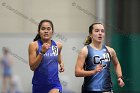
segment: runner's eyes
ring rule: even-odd
[[[44,27],[41,27],[41,30],[51,30],[51,27],[46,27],[48,28]]]
[[[105,33],[105,30],[102,29],[101,32],[104,33]]]
[[[45,30],[46,28],[45,27],[41,27],[41,30]]]
[[[51,27],[47,27],[47,30],[51,30]]]

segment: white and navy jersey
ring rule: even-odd
[[[103,65],[103,69],[99,72],[98,72],[95,74],[91,76],[84,77],[84,82],[83,86],[84,90],[89,91],[111,91],[112,85],[111,80],[110,69],[110,65],[111,59],[110,54],[108,50],[105,45],[103,45],[101,50],[97,50],[93,48],[89,45],[87,46],[88,52],[87,57],[85,61],[84,69],[87,71],[94,70],[98,64],[102,64]]]

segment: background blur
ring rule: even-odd
[[[18,76],[21,83],[21,89],[23,93],[31,93],[32,87],[31,81],[32,79],[33,73],[30,69],[28,63],[28,47],[29,43],[33,40],[37,33],[37,27],[39,22],[43,19],[50,19],[54,24],[54,30],[55,32],[53,38],[54,40],[59,41],[63,43],[63,48],[62,52],[63,56],[63,60],[65,64],[65,72],[60,74],[60,79],[62,83],[65,93],[80,93],[83,80],[83,78],[76,78],[74,75],[74,70],[77,57],[79,51],[83,46],[85,39],[88,34],[88,28],[92,23],[97,22],[101,22],[105,25],[106,33],[106,41],[105,39],[106,44],[114,48],[116,51],[123,70],[124,80],[126,84],[123,88],[118,87],[116,76],[112,66],[112,74],[113,88],[116,93],[140,93],[140,89],[139,86],[140,82],[139,78],[140,78],[139,70],[140,61],[139,57],[140,49],[139,50],[140,44],[140,14],[139,9],[140,0],[0,0],[0,55],[2,55],[2,47],[6,47],[9,48],[13,57],[14,61],[13,69],[14,75]],[[1,68],[0,71],[0,90],[1,92],[2,79]]]

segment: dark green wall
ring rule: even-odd
[[[112,73],[112,76],[113,80],[112,80],[114,84],[113,89],[115,91],[126,91],[124,92],[127,93],[135,93],[140,92],[139,84],[140,82],[140,75],[139,73],[140,69],[139,65],[140,67],[140,41],[139,43],[140,39],[140,35],[124,35],[116,33],[113,33],[111,42],[111,47],[113,47],[116,51],[118,58],[122,67],[123,74],[125,83],[125,87],[121,88],[118,85],[117,81],[116,81],[117,79],[115,73],[115,72]],[[112,71],[114,71],[114,69],[113,70],[113,65],[112,67]],[[119,92],[117,92],[119,93],[121,92]],[[123,93],[125,93],[123,92],[122,92]]]
[[[116,93],[140,93],[140,66],[140,24],[140,14],[139,10],[140,0],[107,0],[106,3],[106,28],[107,40],[109,40],[110,46],[114,48],[117,54],[119,60],[122,67],[123,74],[125,83],[125,86],[122,88],[119,87],[118,84],[116,76],[116,74],[114,71],[113,65],[111,68],[112,74],[113,89],[115,92]]]

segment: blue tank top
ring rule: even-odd
[[[3,75],[7,76],[6,75],[8,76],[12,74],[10,62],[8,56],[4,56],[2,60],[3,70]]]
[[[103,45],[101,50],[97,50],[93,48],[89,45],[87,46],[88,52],[87,57],[85,62],[86,62],[84,66],[84,68],[87,72],[88,71],[92,70],[96,68],[97,64],[102,64],[103,66],[103,68],[101,72],[97,72],[97,73],[91,76],[84,77],[84,79],[83,88],[88,91],[111,91],[112,85],[111,80],[110,69],[110,65],[111,59],[110,54],[108,50],[105,45]]]
[[[41,62],[34,72],[34,75],[32,80],[32,84],[36,84],[42,86],[40,85],[45,85],[54,84],[61,83],[59,82],[58,73],[58,48],[56,44],[52,39],[51,41],[51,45],[50,47],[44,55],[41,61]],[[42,48],[42,44],[43,44],[41,40],[38,40],[38,48],[37,55],[39,54],[39,50],[40,52]]]

